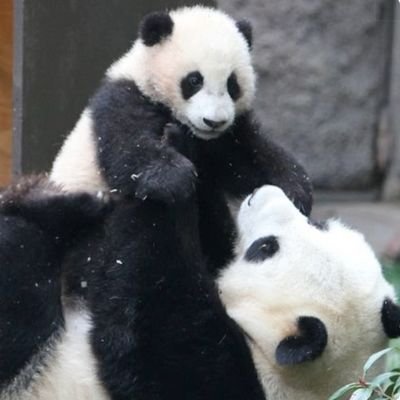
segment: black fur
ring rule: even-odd
[[[195,169],[192,163],[170,146],[160,140],[164,127],[171,119],[170,111],[164,105],[154,103],[142,95],[134,83],[130,81],[121,81],[113,83],[106,81],[91,101],[90,108],[92,109],[98,146],[98,156],[103,173],[112,189],[116,189],[125,196],[136,197],[143,199],[149,198],[170,203],[182,201],[192,194],[195,186]]]
[[[154,12],[144,17],[140,25],[139,31],[139,35],[143,41],[146,46],[153,46],[159,43],[173,33],[173,23],[172,19],[168,13],[160,12]]]
[[[381,311],[381,319],[385,333],[390,338],[396,338],[400,336],[400,307],[389,299],[385,299]]]
[[[249,49],[252,49],[253,37],[252,31],[252,27],[249,21],[245,20],[239,20],[241,21],[237,21],[236,25],[238,29],[243,35],[249,47]]]
[[[181,84],[182,97],[186,100],[187,100],[191,97],[201,89],[203,85],[203,76],[197,71],[196,71],[189,73],[187,76],[182,79]]]
[[[81,238],[85,231],[102,217],[107,208],[103,203],[87,195],[64,195],[44,178],[39,177],[20,181],[0,193],[0,390],[15,377],[40,350],[63,326],[63,316],[61,302],[61,264],[65,253],[72,245],[75,240]],[[34,367],[30,372],[35,373]]]
[[[241,95],[241,89],[238,83],[236,74],[234,73],[232,73],[229,77],[227,81],[227,86],[228,92],[232,99],[235,101],[239,99]]]
[[[279,365],[294,365],[309,361],[312,361],[319,357],[323,352],[327,344],[328,336],[324,323],[317,318],[304,316],[299,318],[297,323],[299,332],[297,335],[289,336],[280,342],[275,352],[276,359]]]
[[[260,132],[250,113],[239,116],[231,127],[220,138],[208,141],[194,137],[185,126],[175,127],[175,134],[163,136],[165,127],[172,123],[178,124],[164,105],[152,102],[141,94],[133,81],[105,82],[90,103],[98,145],[98,157],[102,172],[110,187],[117,190],[124,196],[162,201],[170,204],[185,201],[197,187],[199,206],[201,241],[211,269],[220,268],[232,258],[235,233],[234,224],[230,216],[225,195],[236,198],[250,194],[254,189],[265,184],[273,184],[281,187],[298,208],[307,215],[311,212],[312,194],[310,181],[303,168],[285,151]]]
[[[196,201],[186,202],[175,208],[159,202],[134,200],[122,200],[108,219],[103,234],[91,243],[92,261],[87,274],[87,294],[93,318],[92,345],[99,364],[100,377],[114,400],[142,399],[163,400],[204,400],[237,399],[260,400],[264,398],[249,351],[239,327],[228,317],[219,297],[213,277],[209,275],[202,256],[198,235]],[[94,248],[102,249],[98,254]]]
[[[278,239],[274,236],[265,237],[255,240],[246,252],[244,257],[247,261],[251,262],[255,262],[255,263],[264,261],[266,259],[271,257],[278,252],[279,248],[279,244]]]

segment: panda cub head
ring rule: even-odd
[[[370,354],[386,347],[388,337],[395,337],[400,335],[400,309],[394,302],[394,290],[383,277],[380,265],[362,235],[346,227],[337,221],[328,221],[323,228],[312,225],[293,205],[279,188],[271,186],[264,186],[243,202],[238,217],[239,240],[236,260],[224,270],[218,281],[221,297],[229,314],[242,328],[248,340],[259,376],[268,398],[279,399],[301,399],[314,400],[326,398],[342,385],[358,378],[358,374]]]
[[[144,18],[141,24],[138,39],[127,54],[109,68],[107,75],[109,79],[133,79],[141,91],[153,101],[162,103],[170,109],[177,120],[190,127],[195,135],[205,140],[216,138],[229,128],[237,115],[249,109],[254,96],[255,86],[255,76],[251,60],[250,51],[252,40],[251,25],[245,21],[237,22],[219,10],[197,6],[175,10],[169,13],[153,13]]]

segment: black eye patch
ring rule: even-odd
[[[261,262],[268,258],[272,257],[279,249],[279,243],[277,237],[273,236],[269,236],[262,238],[258,239],[252,243],[252,244],[248,249],[244,257],[246,261],[253,262],[258,263],[256,262]]]
[[[181,87],[182,95],[185,100],[187,100],[200,90],[203,86],[204,81],[203,77],[199,71],[195,71],[190,73],[183,78],[181,82]]]
[[[232,73],[229,77],[227,81],[227,89],[229,94],[231,98],[235,101],[241,96],[241,90],[237,80],[237,77],[235,73]]]

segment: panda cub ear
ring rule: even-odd
[[[252,31],[252,27],[249,21],[245,20],[241,20],[236,22],[236,25],[238,29],[242,34],[247,42],[248,46],[250,50],[252,49],[253,37]]]
[[[174,24],[172,19],[168,13],[164,12],[155,12],[151,13],[144,17],[140,25],[139,31],[139,35],[145,45],[150,47],[159,43],[170,35],[172,34]]]

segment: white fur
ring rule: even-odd
[[[107,186],[101,174],[97,159],[97,154],[93,128],[93,123],[90,110],[86,109],[82,114],[75,127],[65,141],[53,164],[50,176],[50,179],[67,191],[73,192],[86,191],[96,192],[106,190]]]
[[[279,188],[271,186],[265,186],[243,202],[238,217],[240,235],[237,260],[224,271],[218,282],[222,297],[229,315],[243,328],[250,338],[249,342],[258,372],[268,398],[276,400],[323,400],[341,386],[356,378],[368,355],[384,347],[387,341],[382,325],[380,312],[385,298],[394,298],[393,288],[383,279],[380,265],[362,235],[346,227],[337,221],[330,221],[328,230],[322,231],[309,224],[306,217],[300,214]],[[321,357],[312,362],[290,367],[279,366],[275,360],[275,351],[281,339],[297,333],[296,319],[301,316],[315,316],[325,324],[328,334],[328,344]],[[278,238],[280,249],[275,255],[261,263],[251,263],[242,258],[246,250],[255,240],[272,234]]]
[[[134,80],[142,92],[155,101],[159,101],[171,108],[176,118],[192,127],[195,134],[205,139],[216,137],[233,122],[234,116],[250,108],[255,93],[255,76],[248,46],[243,36],[238,30],[234,20],[221,11],[200,6],[180,8],[170,13],[174,25],[172,35],[158,45],[146,47],[140,39],[135,42],[131,50],[121,59],[111,66],[107,73],[108,78],[116,80],[122,78]],[[187,101],[183,99],[180,87],[181,80],[189,73],[198,70],[204,76],[204,87]],[[243,94],[235,104],[227,92],[227,80],[232,72],[236,73]],[[224,119],[228,122],[212,135],[202,133],[211,131],[209,127],[203,123],[203,118],[219,121]]]
[[[88,334],[91,327],[90,318],[86,311],[80,309],[67,312],[65,331],[60,338],[53,340],[49,348],[42,350],[47,353],[40,363],[42,364],[28,388],[21,387],[24,376],[29,371],[23,371],[14,384],[0,395],[0,400],[110,400],[98,379],[96,373],[96,363],[89,344]]]

